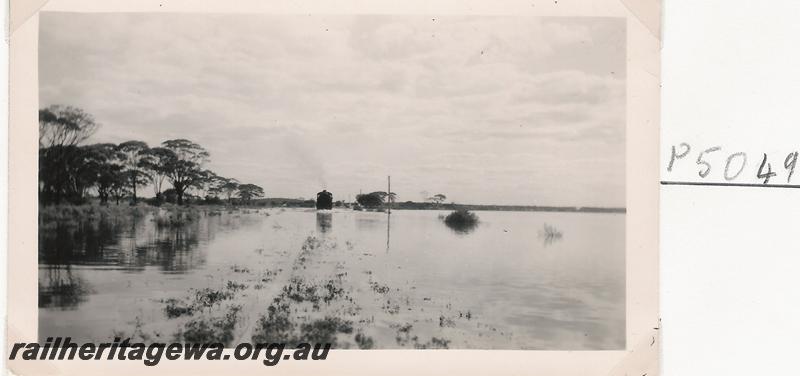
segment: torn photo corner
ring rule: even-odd
[[[16,343],[49,343],[67,337],[78,343],[221,343],[229,355],[254,344],[281,343],[291,350],[322,343],[332,348],[325,361],[300,361],[286,355],[269,370],[282,374],[341,373],[352,374],[461,373],[589,375],[658,374],[658,176],[660,5],[658,1],[482,2],[336,2],[263,3],[50,1],[11,1],[10,215],[9,236],[8,349]],[[154,366],[130,360],[9,360],[9,370],[21,374],[102,374],[112,367],[121,374],[265,372],[258,352],[246,360],[164,360]]]

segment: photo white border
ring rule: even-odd
[[[482,15],[623,17],[627,19],[626,232],[626,351],[396,350],[333,350],[326,361],[286,361],[268,369],[258,361],[163,361],[156,367],[147,367],[136,361],[8,361],[8,368],[15,374],[107,374],[111,372],[121,375],[146,373],[171,375],[182,372],[204,375],[231,373],[310,374],[314,373],[351,375],[362,374],[406,375],[410,373],[577,375],[658,374],[658,269],[659,55],[660,46],[659,25],[660,5],[658,1],[583,0],[539,2],[509,1],[431,1],[415,0],[399,2],[350,0],[333,2],[324,0],[267,2],[255,0],[239,0],[235,4],[206,0],[163,1],[73,0],[51,0],[45,3],[35,0],[11,0],[9,164],[8,343],[36,341],[38,324],[37,177],[38,137],[38,11],[111,12],[175,12],[295,14],[467,14]]]

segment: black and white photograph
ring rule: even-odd
[[[626,155],[627,21],[625,17],[552,17],[508,15],[116,13],[41,12],[38,27],[38,341],[54,336],[99,343],[127,337],[141,342],[236,343],[325,343],[336,349],[454,349],[571,351],[627,349],[626,337]]]

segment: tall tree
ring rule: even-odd
[[[375,194],[380,196],[382,200],[386,201],[391,203],[395,201],[398,195],[394,192],[376,191],[377,192],[372,192],[372,194]]]
[[[145,185],[150,181],[150,177],[148,171],[150,153],[148,152],[149,148],[147,144],[141,141],[127,141],[119,144],[118,149],[122,156],[122,162],[125,169],[125,173],[128,174],[128,181],[131,185],[131,189],[132,195],[131,199],[133,204],[137,204],[137,185]]]
[[[171,151],[173,155],[167,160],[164,166],[167,178],[172,185],[177,197],[177,203],[182,205],[184,194],[188,188],[197,186],[202,183],[205,176],[203,165],[209,160],[210,154],[200,145],[185,139],[175,139],[162,142],[162,147]]]
[[[96,123],[93,116],[76,107],[57,105],[53,105],[39,110],[39,144],[40,148],[50,148],[56,146],[60,147],[77,145],[89,138],[99,128],[99,124]]]
[[[123,172],[119,172],[119,178],[112,181],[109,191],[111,197],[115,199],[116,204],[119,205],[121,199],[125,197],[129,194],[129,184],[127,181],[129,175]]]
[[[217,175],[214,175],[209,184],[209,188],[208,192],[211,197],[218,199],[224,198],[229,204],[232,204],[232,199],[238,194],[240,182],[234,178],[228,178]]]
[[[84,168],[94,183],[99,197],[102,204],[107,204],[111,193],[112,187],[116,184],[125,184],[127,177],[124,173],[121,160],[123,156],[118,150],[116,145],[108,143],[89,145],[85,147]]]
[[[254,199],[264,197],[264,189],[254,184],[241,184],[238,188],[238,195],[244,202],[249,203]]]
[[[73,203],[81,203],[85,198],[87,191],[95,185],[97,180],[93,155],[86,146],[78,147],[74,146],[69,148],[75,150],[69,153],[61,161],[64,165],[63,173],[66,180],[66,190],[67,196]]]
[[[381,207],[384,203],[384,199],[386,196],[385,192],[373,192],[366,194],[358,194],[356,197],[356,201],[362,206],[368,208],[376,208]]]
[[[51,202],[58,203],[65,199],[76,202],[83,200],[87,176],[82,169],[84,150],[78,146],[95,132],[99,126],[91,115],[78,108],[55,105],[39,110],[39,188],[40,200],[46,203]]]
[[[217,197],[217,186],[222,178],[212,171],[210,170],[204,170],[201,172],[202,176],[199,180],[193,187],[197,192],[197,196],[203,198]]]
[[[238,180],[229,177],[221,187],[221,191],[226,197],[229,204],[232,204],[232,199],[234,195],[239,189],[239,184]]]
[[[228,179],[224,177],[218,175],[210,171],[209,170],[209,175],[207,185],[207,196],[215,198],[219,198],[219,196],[223,194],[222,187]]]
[[[163,183],[166,178],[168,173],[167,168],[170,160],[175,158],[174,152],[164,147],[153,147],[148,150],[148,156],[144,161],[144,165],[147,170],[150,177],[150,181],[153,185],[154,193],[157,199],[161,199]]]
[[[439,193],[429,198],[429,200],[437,204],[439,204],[443,203],[446,199],[447,198],[446,195]]]

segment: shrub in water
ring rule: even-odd
[[[452,212],[444,218],[445,224],[452,229],[459,232],[469,232],[477,226],[479,222],[478,216],[474,213],[464,209],[460,209]]]
[[[225,316],[205,317],[196,318],[186,323],[181,334],[184,340],[188,343],[222,343],[227,346],[234,338],[233,333],[238,320],[238,316],[241,306],[235,305],[229,307]]]

